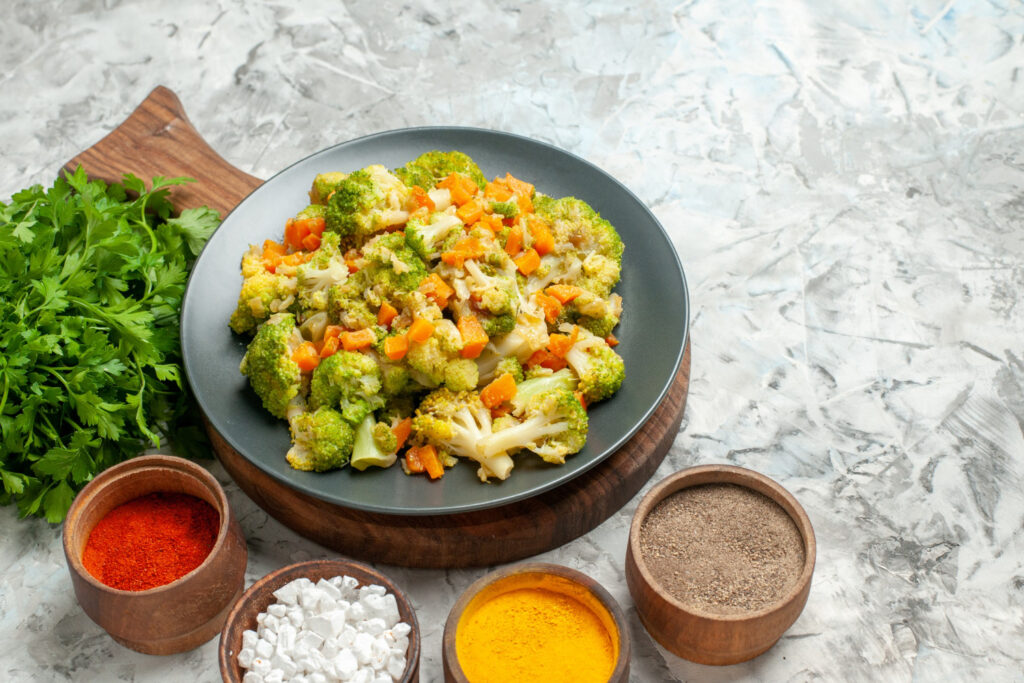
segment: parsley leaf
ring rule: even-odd
[[[23,516],[39,515],[54,523],[63,520],[76,492],[99,472],[150,447],[168,446],[184,457],[208,457],[209,448],[195,404],[183,380],[179,342],[179,310],[190,267],[221,219],[209,208],[188,209],[174,217],[167,190],[191,179],[155,177],[148,191],[144,180],[128,174],[121,185],[89,179],[80,166],[73,174],[66,173],[47,189],[37,185],[14,193],[9,204],[0,203],[0,347],[5,351],[0,357],[0,504],[16,504]]]

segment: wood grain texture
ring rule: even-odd
[[[63,546],[76,597],[86,614],[122,645],[147,654],[165,655],[191,650],[215,637],[222,628],[231,606],[242,592],[247,561],[246,544],[239,525],[230,508],[223,490],[213,476],[201,466],[177,457],[154,455],[132,459],[104,471],[84,488],[74,500],[63,527]],[[89,535],[97,522],[116,506],[152,492],[173,492],[193,495],[211,504],[220,513],[220,526],[216,542],[209,555],[199,567],[173,582],[144,591],[125,591],[112,588],[95,579],[84,567],[81,557]]]
[[[413,606],[407,595],[386,576],[365,565],[341,560],[312,560],[287,566],[267,575],[252,585],[235,604],[228,617],[221,635],[218,656],[222,680],[228,683],[241,683],[244,673],[237,661],[237,654],[241,651],[243,631],[257,629],[257,616],[275,602],[273,592],[296,579],[307,578],[314,582],[338,576],[349,576],[355,578],[361,585],[382,585],[395,596],[401,620],[412,627],[409,637],[409,647],[406,654],[407,666],[399,683],[419,683],[421,644],[420,629]]]
[[[626,560],[626,580],[640,619],[651,636],[668,650],[691,661],[711,665],[728,665],[750,660],[771,648],[800,615],[808,598],[816,557],[816,540],[809,518],[795,497],[775,481],[755,471],[728,465],[706,465],[686,469],[671,475],[660,482],[643,498],[636,511],[631,525]],[[714,483],[725,483],[743,486],[763,494],[781,506],[794,521],[804,541],[805,562],[802,572],[786,596],[774,605],[746,613],[724,615],[711,613],[679,601],[658,585],[645,563],[640,547],[640,531],[644,520],[655,506],[666,497],[684,488]]]
[[[179,99],[171,90],[158,85],[126,120],[101,140],[69,161],[64,168],[72,172],[80,164],[90,176],[109,182],[120,182],[125,173],[132,173],[148,182],[154,176],[190,176],[198,182],[171,188],[171,198],[178,210],[206,205],[219,211],[223,217],[263,181],[228,164],[207,144],[190,123]]]
[[[666,397],[642,429],[618,451],[596,467],[556,489],[527,500],[487,510],[443,516],[402,516],[364,512],[327,503],[286,486],[252,465],[207,424],[218,458],[243,491],[268,513],[298,533],[336,551],[365,560],[405,566],[438,568],[484,566],[525,558],[556,548],[590,531],[622,507],[655,472],[677,435],[685,408],[690,368],[690,353],[688,340],[683,359]],[[207,145],[190,124],[178,98],[170,90],[158,86],[123,124],[101,141],[72,160],[67,167],[81,163],[91,175],[116,181],[128,170],[145,179],[154,175],[187,175],[199,181],[172,195],[178,209],[206,203],[225,214],[262,182],[230,165]]]

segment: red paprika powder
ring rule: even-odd
[[[216,540],[219,526],[219,514],[208,502],[187,494],[158,492],[139,497],[113,509],[98,522],[89,535],[83,555],[83,564],[94,577],[108,586],[122,590],[141,591],[169,583],[197,568],[210,553]]]

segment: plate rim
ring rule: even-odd
[[[414,517],[447,516],[498,508],[523,501],[551,491],[584,476],[619,450],[640,431],[664,401],[677,377],[689,339],[690,305],[688,284],[679,254],[667,231],[650,208],[633,191],[611,174],[581,156],[550,143],[523,135],[496,129],[466,126],[432,126],[414,126],[378,131],[333,144],[294,161],[259,183],[226,214],[197,257],[187,280],[181,305],[179,339],[186,382],[209,428],[214,429],[223,441],[249,463],[282,485],[330,505],[377,514]],[[265,185],[295,167],[332,152],[339,148],[368,142],[374,139],[433,132],[449,134],[467,133],[498,136],[541,146],[566,157],[604,176],[648,215],[668,249],[680,281],[683,306],[681,340],[668,373],[657,393],[656,397],[633,425],[608,446],[603,453],[565,476],[553,476],[550,483],[521,492],[501,497],[495,501],[397,510],[387,505],[359,504],[349,505],[327,498],[318,491],[289,480],[259,460],[249,457],[221,427],[196,390],[185,345],[187,324],[185,313],[191,299],[193,281],[198,265],[216,234],[234,213]]]

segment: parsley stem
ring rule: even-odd
[[[3,415],[7,400],[8,396],[9,388],[9,378],[6,369],[4,371],[4,383],[3,394],[0,398],[0,415]]]

